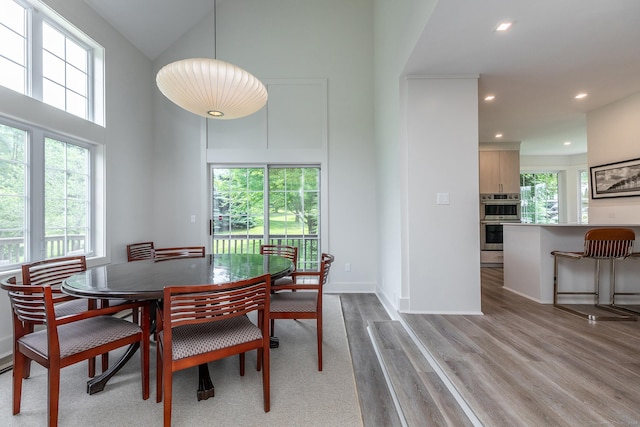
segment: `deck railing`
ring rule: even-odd
[[[301,271],[315,271],[318,269],[320,256],[319,249],[319,237],[316,235],[295,235],[281,236],[275,235],[268,238],[268,244],[272,244],[293,246],[298,248],[298,262],[297,269]],[[260,253],[260,247],[264,242],[263,235],[244,235],[240,236],[229,235],[222,237],[213,237],[212,253]]]
[[[52,258],[64,256],[74,252],[82,251],[85,247],[86,235],[68,235],[66,236],[49,236],[45,238],[45,248],[46,258]],[[10,265],[25,263],[25,243],[23,238],[0,238],[0,265]]]
[[[315,235],[291,235],[287,236],[276,235],[267,240],[269,244],[288,245],[298,247],[298,271],[317,271],[319,264],[319,237]],[[236,236],[232,235],[223,237],[213,237],[212,253],[258,253],[264,240],[262,235],[252,235]],[[86,237],[82,235],[70,235],[66,236],[50,236],[45,238],[46,250],[46,258],[61,257],[73,252],[82,251],[85,247]],[[0,238],[0,266],[25,263],[25,249],[24,238]]]

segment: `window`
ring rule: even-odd
[[[521,219],[523,223],[538,223],[542,224],[557,223],[559,219],[558,188],[558,174],[555,172],[542,172],[540,173],[524,173],[520,175],[521,197],[522,208],[521,211]]]
[[[28,135],[26,131],[0,124],[0,177],[3,177],[0,181],[0,268],[25,261],[25,249],[27,245],[27,177],[28,167],[26,157]]]
[[[103,63],[104,49],[38,0],[29,0],[19,3],[13,0],[0,0],[0,66],[3,71],[0,75],[0,84],[28,96],[87,120],[102,124],[105,120],[97,113],[105,110],[100,104],[104,97],[102,93],[96,93],[96,88],[101,91],[103,78],[102,68],[96,65]]]
[[[589,174],[587,170],[579,170],[580,182],[579,184],[580,196],[578,222],[582,224],[588,223],[588,217],[589,195]]]
[[[91,213],[93,209],[92,192],[94,177],[91,169],[95,155],[92,146],[65,138],[50,135],[42,129],[32,126],[26,126],[4,120],[0,124],[0,269],[14,268],[21,263],[75,254],[92,255],[93,230]]]
[[[89,226],[90,210],[90,152],[88,148],[50,138],[45,138],[45,209],[44,222],[46,246],[46,258],[77,253],[84,254],[89,246],[90,230]]]
[[[43,102],[86,119],[88,115],[88,49],[73,41],[69,36],[58,30],[45,21],[43,25],[42,49],[43,65],[42,98]]]
[[[0,84],[20,93],[26,94],[27,88],[27,12],[25,8],[10,0],[0,0],[0,38],[0,69],[2,69],[2,73],[0,73]]]
[[[213,198],[212,202],[213,216],[213,253],[258,253],[261,243],[266,242],[294,246],[298,247],[298,270],[317,270],[319,260],[320,236],[319,232],[320,216],[320,167],[272,166],[266,167],[232,168],[214,167],[212,171],[213,181]]]

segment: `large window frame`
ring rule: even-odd
[[[298,269],[302,271],[314,271],[318,269],[321,254],[322,184],[322,170],[319,164],[297,164],[233,165],[217,164],[211,166],[211,230],[212,247],[213,253],[258,253],[262,243],[290,245],[298,248]],[[254,200],[253,206],[248,206],[246,210],[237,210],[229,214],[227,200],[234,199],[227,189],[222,190],[215,187],[217,173],[232,169],[247,171],[247,177],[254,175],[254,179],[247,178],[247,187],[238,189],[238,199]],[[258,175],[262,180],[261,185],[256,185]],[[294,207],[288,205],[288,203],[298,204]],[[261,233],[255,232],[261,228]]]
[[[101,155],[101,151],[99,146],[56,133],[40,127],[5,118],[0,116],[0,124],[25,132],[24,151],[26,170],[24,174],[24,213],[22,229],[22,241],[16,249],[3,247],[16,242],[0,239],[0,271],[13,270],[23,263],[70,255],[83,255],[90,257],[97,255],[96,242],[104,241],[97,236],[102,227],[97,227],[96,219],[102,217],[97,214],[96,205],[99,176],[96,172],[96,165]],[[66,147],[79,147],[88,156],[83,184],[85,188],[81,203],[86,205],[86,209],[83,227],[85,234],[81,236],[72,236],[74,228],[66,222],[70,212],[64,208],[64,212],[56,216],[64,219],[64,225],[56,224],[57,228],[61,226],[62,234],[58,236],[50,236],[51,224],[47,224],[47,200],[47,186],[51,189],[52,179],[47,177],[47,173],[51,173],[51,165],[46,165],[45,143],[49,140],[61,143]],[[58,168],[58,172],[65,176],[65,180],[77,173],[70,164],[65,164],[62,169]],[[65,189],[61,203],[65,206],[75,200]],[[0,217],[0,230],[7,230]],[[0,201],[6,195],[0,194]],[[58,187],[63,183],[57,182]]]
[[[588,224],[588,215],[590,192],[589,175],[589,171],[586,169],[579,169],[578,172],[578,198],[577,202],[578,204],[577,208],[578,216],[578,223],[583,224]]]
[[[23,67],[24,75],[23,88],[18,84],[5,81],[0,76],[0,84],[25,95],[97,124],[104,126],[104,48],[72,25],[65,19],[39,0],[0,0],[0,5],[22,7],[24,11],[24,24],[21,29],[15,22],[5,25],[0,17],[0,31],[9,36],[3,40],[4,45],[0,52],[0,62],[15,69]],[[52,45],[50,37],[43,41],[46,30],[62,42],[56,49]],[[73,51],[86,54],[86,62],[74,59]],[[52,87],[59,95],[51,96]],[[85,80],[84,84],[77,85],[78,79]]]
[[[522,208],[521,211],[521,219],[523,223],[546,224],[558,224],[561,212],[560,201],[560,172],[553,170],[546,171],[521,171],[520,176],[520,188]],[[529,186],[525,185],[525,181],[534,184]],[[555,176],[555,182],[551,182],[551,176]]]

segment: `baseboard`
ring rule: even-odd
[[[330,282],[324,286],[323,291],[326,293],[374,293],[376,288],[375,283],[361,282]]]
[[[482,311],[451,311],[429,310],[413,310],[411,311],[400,311],[401,314],[414,314],[437,315],[477,315],[479,316],[484,315]]]
[[[391,319],[396,320],[398,320],[399,315],[397,310],[393,305],[388,299],[385,294],[378,289],[376,293],[375,293],[378,299],[387,312]]]
[[[0,374],[2,374],[12,369],[13,365],[13,360],[12,356],[7,356],[0,358]]]
[[[548,301],[548,302],[537,299],[532,297],[528,295],[510,288],[503,286],[503,289],[508,291],[512,293],[523,297],[531,301],[535,302],[539,304],[552,304],[552,301]]]

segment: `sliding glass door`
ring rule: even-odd
[[[320,168],[316,166],[274,166],[266,165],[258,167],[228,167],[223,165],[212,167],[212,247],[214,253],[258,253],[261,244],[266,243],[289,245],[298,247],[298,270],[314,270],[318,268],[320,244]]]

